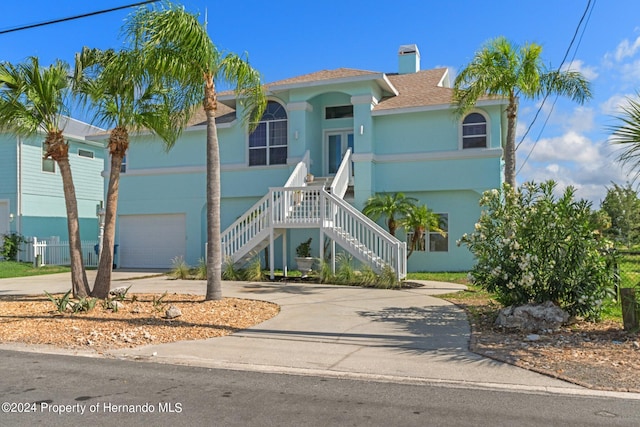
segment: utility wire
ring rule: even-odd
[[[589,0],[581,18],[577,26],[571,41],[567,49],[560,65],[558,68],[558,72],[561,70],[569,54],[582,26],[582,31],[571,60],[571,64],[575,58],[578,49],[580,45],[595,5],[596,0]],[[535,148],[543,132],[545,127],[549,120],[559,96],[560,95],[556,95],[555,99],[540,132],[539,133],[537,138],[524,161],[516,173],[517,174],[521,171]],[[538,117],[546,101],[551,92],[547,92],[544,97],[534,117],[527,130],[516,147],[516,151],[524,141]],[[586,22],[583,27],[582,25],[586,17]]]
[[[559,97],[559,94],[556,94],[555,98],[552,104],[551,108],[533,145],[522,164],[518,169],[517,173],[519,173],[527,162],[541,137],[554,109],[556,103]],[[579,48],[591,15],[595,6],[595,0],[590,12],[577,44],[571,59],[572,64],[577,54]],[[518,146],[523,142],[521,141]]]
[[[69,21],[88,17],[112,12],[120,10],[139,6],[151,3],[155,3],[160,0],[148,0],[140,2],[117,7],[87,13],[68,17],[59,19],[51,20],[39,23],[20,26],[5,30],[0,30],[0,35],[35,28]]]

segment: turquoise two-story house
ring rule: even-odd
[[[62,180],[57,166],[53,160],[43,158],[45,135],[40,133],[30,137],[18,137],[9,133],[0,133],[0,235],[16,232],[23,236],[43,238],[54,237],[64,241],[68,240],[68,229]],[[86,135],[102,131],[101,129],[73,119],[63,119],[64,137],[69,146],[69,159],[73,177],[77,201],[81,235],[82,240],[95,240],[98,233],[98,219],[96,215],[96,206],[103,201],[104,180],[101,173],[104,169],[105,144],[84,139]]]
[[[502,185],[502,147],[505,131],[504,101],[488,98],[477,103],[477,108],[462,118],[455,115],[448,69],[420,70],[420,53],[415,45],[406,45],[398,51],[398,72],[390,73],[344,68],[320,71],[267,84],[268,107],[256,131],[250,135],[239,119],[242,108],[231,93],[220,94],[217,121],[221,163],[223,249],[230,260],[240,264],[256,254],[263,254],[270,267],[286,269],[295,266],[295,248],[311,236],[313,257],[323,257],[343,250],[378,270],[390,265],[402,278],[406,271],[434,271],[470,269],[474,260],[466,248],[456,246],[456,240],[472,229],[480,214],[479,199],[483,192]],[[168,268],[177,256],[194,266],[206,254],[205,185],[206,129],[203,121],[195,120],[172,150],[166,153],[162,144],[151,135],[134,135],[121,174],[116,239],[119,246],[119,266],[131,268]],[[377,193],[399,192],[419,200],[440,216],[444,233],[426,233],[425,239],[406,262],[405,231],[398,233],[399,242],[358,214],[368,198]]]

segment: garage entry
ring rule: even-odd
[[[171,268],[173,259],[180,256],[186,257],[186,219],[185,214],[163,214],[161,215],[122,215],[118,217],[119,225],[118,253],[119,267],[126,268]]]

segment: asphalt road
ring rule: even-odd
[[[17,352],[1,350],[0,355],[0,426],[46,425],[50,426],[101,425],[168,426],[378,426],[483,426],[636,426],[640,425],[640,400],[473,388],[438,384],[394,383],[236,371],[117,360]]]

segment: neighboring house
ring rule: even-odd
[[[43,238],[55,236],[64,241],[68,240],[68,227],[62,180],[57,166],[53,160],[43,159],[45,134],[38,134],[27,138],[17,137],[9,133],[0,133],[0,235],[15,231],[23,236]],[[103,178],[101,174],[104,168],[104,144],[85,140],[86,134],[94,134],[102,130],[73,119],[67,119],[64,124],[64,136],[69,145],[69,156],[78,205],[78,211],[80,222],[81,238],[96,240],[98,233],[98,222],[96,214],[96,207],[103,199]]]
[[[478,202],[482,192],[502,185],[502,143],[505,131],[504,100],[481,100],[474,111],[464,117],[455,116],[448,69],[420,70],[420,55],[415,44],[400,47],[398,74],[344,68],[321,71],[267,84],[269,105],[256,131],[250,136],[235,111],[242,108],[231,93],[220,94],[217,124],[220,147],[222,194],[221,228],[232,226],[223,236],[225,252],[238,262],[269,246],[269,263],[279,269],[294,264],[295,246],[312,236],[312,256],[322,256],[326,249],[335,254],[332,244],[319,245],[322,237],[366,261],[370,253],[373,266],[390,252],[397,258],[396,246],[386,247],[388,235],[357,236],[346,228],[371,228],[338,198],[360,210],[368,198],[376,193],[404,192],[440,214],[445,235],[430,232],[408,261],[408,271],[466,270],[472,266],[473,258],[466,248],[456,246],[456,240],[472,230],[480,214]],[[171,151],[166,152],[160,141],[149,135],[133,135],[120,183],[117,239],[121,267],[167,268],[177,256],[194,266],[205,255],[206,237],[205,192],[205,123],[196,119]],[[304,177],[308,171],[315,176],[314,186],[307,186]],[[331,197],[322,192],[321,187],[330,188]],[[407,236],[401,231],[398,236],[404,242]]]

